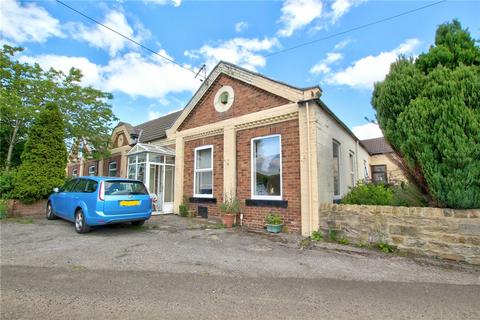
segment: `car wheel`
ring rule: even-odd
[[[131,222],[133,226],[140,226],[144,225],[145,221],[146,220],[143,220],[139,221],[135,221]]]
[[[53,209],[53,208],[50,201],[47,203],[46,212],[46,218],[49,220],[53,220],[59,218],[54,214]]]
[[[86,223],[85,217],[82,209],[78,209],[75,214],[75,229],[77,233],[86,233],[90,231],[90,228]]]

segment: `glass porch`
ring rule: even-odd
[[[128,178],[143,181],[149,192],[154,198],[154,210],[153,214],[173,213],[174,191],[175,151],[167,147],[162,147],[138,143],[128,152]]]

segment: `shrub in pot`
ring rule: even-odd
[[[219,209],[222,216],[223,224],[225,224],[227,228],[232,228],[236,217],[240,212],[240,203],[238,199],[239,198],[225,196],[225,197],[224,201],[220,204]]]
[[[283,224],[283,220],[281,216],[277,213],[271,213],[266,216],[266,223],[267,231],[273,233],[280,233],[282,229]]]

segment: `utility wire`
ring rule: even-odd
[[[104,24],[74,8],[60,0],[56,0],[56,2],[75,12],[89,20],[109,30],[131,42],[152,53],[178,66],[192,73],[197,77],[198,73],[184,66],[170,58],[159,53],[149,48],[135,40],[123,34]]]
[[[412,13],[426,9],[447,1],[448,0],[444,0],[433,3],[407,11],[391,16],[378,20],[348,29],[344,31],[336,33],[320,38],[306,42],[295,45],[291,47],[264,55],[266,57],[274,56],[283,53],[305,46],[329,39],[355,31],[369,27],[378,24],[404,16]]]

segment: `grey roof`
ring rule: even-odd
[[[380,138],[369,139],[361,141],[371,155],[380,154],[392,153],[393,151],[392,147],[390,145],[385,139],[384,137],[380,137]]]
[[[135,133],[140,135],[140,139],[139,139],[142,143],[164,138],[166,137],[166,130],[169,129],[180,115],[182,111],[181,110],[147,122],[140,124],[134,127]]]

